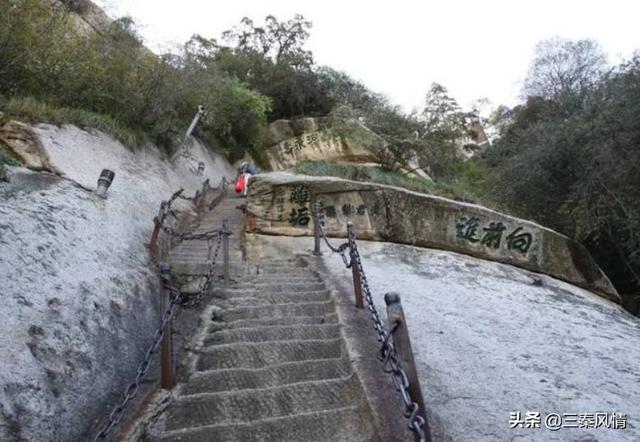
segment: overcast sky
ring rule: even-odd
[[[315,61],[345,71],[374,90],[385,94],[408,111],[421,105],[429,85],[434,81],[443,84],[463,106],[468,106],[473,100],[486,97],[494,104],[515,105],[537,41],[556,36],[574,39],[594,38],[609,55],[610,62],[617,62],[630,56],[634,49],[640,49],[640,0],[519,0],[451,0],[429,1],[388,0],[384,1],[307,0],[224,0],[220,1],[194,0],[95,0],[113,16],[130,15],[140,26],[139,31],[151,49],[160,50],[185,41],[194,33],[215,38],[238,23],[244,15],[259,23],[270,13],[281,19],[288,19],[298,12],[313,22],[308,48],[314,53]]]

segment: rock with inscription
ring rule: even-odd
[[[364,239],[379,240],[459,252],[485,259],[509,264],[550,275],[596,292],[609,299],[619,302],[619,297],[613,285],[581,244],[554,231],[532,222],[520,219],[480,206],[410,191],[396,187],[324,177],[309,177],[280,172],[255,176],[249,187],[247,230],[251,232],[298,236],[313,234],[313,209],[316,203],[323,207],[326,221],[325,230],[330,236],[345,237],[347,221],[353,222],[357,236]]]
[[[269,125],[269,138],[267,142],[268,148],[265,155],[271,170],[282,170],[290,168],[303,161],[325,161],[331,163],[366,164],[375,165],[380,163],[380,157],[385,148],[385,143],[380,137],[360,123],[342,124],[338,127],[327,118],[306,118],[297,120],[277,120]]]

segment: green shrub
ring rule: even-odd
[[[4,166],[5,164],[11,166],[21,166],[20,162],[11,156],[4,153],[4,152],[0,151],[0,167]]]
[[[110,116],[79,109],[59,107],[30,98],[14,97],[0,107],[1,111],[9,117],[30,123],[48,123],[56,125],[72,124],[85,129],[96,129],[111,135],[129,148],[136,148],[149,141],[143,131],[130,128],[119,122]]]
[[[477,199],[462,186],[453,186],[408,175],[382,167],[331,164],[321,161],[306,161],[297,165],[295,169],[296,173],[315,176],[332,176],[351,180],[376,183],[400,187],[410,190],[422,193],[436,195],[463,201],[474,201]]]

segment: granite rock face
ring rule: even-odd
[[[384,146],[383,140],[364,126],[357,124],[351,131],[353,136],[346,136],[333,128],[328,119],[312,118],[306,118],[297,120],[277,120],[269,125],[269,147],[265,155],[271,170],[282,170],[291,168],[302,161],[325,161],[330,163],[367,164],[376,164],[380,162],[379,155],[369,147],[372,146]]]
[[[0,352],[3,356],[0,374],[0,441],[69,441],[92,440],[97,421],[105,417],[131,380],[158,324],[160,312],[157,271],[149,261],[149,252],[145,245],[149,240],[160,202],[182,187],[190,197],[208,177],[215,186],[223,176],[233,177],[234,170],[226,161],[197,143],[191,146],[190,156],[205,163],[205,175],[194,174],[192,161],[186,158],[171,164],[153,146],[134,153],[103,133],[84,131],[72,126],[58,127],[43,125],[31,129],[52,164],[63,176],[12,167],[7,168],[9,182],[0,182],[0,291],[2,295],[0,331]],[[116,175],[105,200],[94,195],[97,178],[104,167],[115,171]],[[179,199],[173,208],[187,212],[191,206]]]
[[[277,171],[289,169],[304,161],[323,161],[329,163],[368,166],[378,166],[382,164],[393,164],[395,168],[407,174],[430,181],[431,177],[420,167],[415,152],[407,158],[404,165],[395,162],[394,156],[388,149],[385,140],[358,121],[332,120],[328,118],[305,118],[296,120],[277,120],[269,125],[269,136],[267,142],[268,148],[265,155],[271,170]]]
[[[394,187],[323,177],[309,177],[278,173],[255,176],[250,183],[247,228],[248,232],[297,236],[313,234],[313,207],[317,203],[324,207],[326,222],[325,230],[329,236],[346,236],[346,222],[352,222],[359,238],[377,240],[454,251],[547,274],[594,291],[607,298],[619,302],[619,296],[609,280],[583,246],[567,237],[535,223],[513,217],[479,206],[430,195],[421,194]]]

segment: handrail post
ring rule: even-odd
[[[321,212],[320,203],[316,201],[315,206],[314,231],[314,248],[313,255],[317,256],[321,256],[322,254],[320,250],[321,222],[322,224],[323,220]]]
[[[418,415],[424,419],[425,424],[423,429],[425,434],[425,441],[430,442],[431,439],[424,401],[411,346],[400,295],[393,292],[388,292],[384,297],[387,308],[388,321],[390,326],[397,323],[398,325],[393,334],[393,342],[402,366],[407,375],[409,383],[409,393],[411,400],[417,403],[419,408]]]
[[[229,237],[230,233],[229,227],[229,223],[228,219],[223,219],[223,225],[221,234],[223,235],[222,241],[223,251],[223,275],[225,284],[229,283]]]
[[[354,249],[353,245],[354,230],[353,223],[349,222],[347,224],[347,231],[350,255],[355,299],[355,306],[358,308],[364,308],[364,304],[360,271],[355,259],[353,251]]]
[[[154,229],[150,241],[149,246],[151,257],[154,262],[157,260],[159,251],[158,241],[158,237],[161,229],[162,221],[166,208],[166,203],[164,200],[161,204],[158,215],[154,219]]]
[[[170,390],[175,386],[174,370],[172,344],[172,322],[168,321],[165,328],[161,346],[161,385],[163,389]],[[169,305],[171,293],[165,288],[165,284],[171,283],[171,269],[169,264],[162,261],[159,265],[160,270],[162,303],[162,311],[165,312]]]

